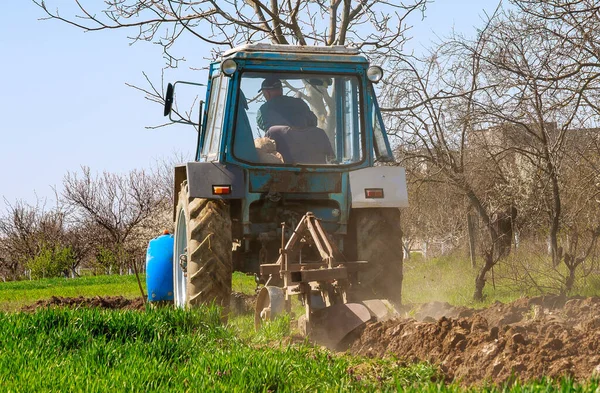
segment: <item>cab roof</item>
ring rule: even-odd
[[[224,53],[221,60],[222,61],[228,58],[245,59],[279,60],[314,61],[356,63],[368,63],[367,59],[359,52],[358,48],[342,46],[310,46],[288,45],[257,43],[259,44],[246,44],[229,50]]]

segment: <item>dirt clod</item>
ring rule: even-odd
[[[421,306],[415,315],[416,319],[398,319],[369,324],[356,335],[348,350],[355,354],[380,357],[389,356],[415,361],[429,361],[440,365],[447,380],[455,380],[467,385],[490,383],[500,384],[516,379],[524,381],[546,377],[572,376],[581,380],[600,373],[600,355],[598,351],[600,340],[600,297],[567,299],[558,295],[520,299],[509,304],[495,303],[486,309],[474,310],[453,307],[446,303],[434,303]]]

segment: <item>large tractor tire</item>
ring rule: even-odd
[[[188,183],[184,182],[180,191],[176,213],[175,233],[174,278],[175,305],[179,307],[192,307],[204,304],[215,304],[223,307],[225,318],[227,314],[230,301],[232,282],[232,240],[231,221],[228,202],[224,200],[217,200],[188,197]]]
[[[363,300],[377,298],[387,299],[397,306],[401,305],[402,299],[401,295],[403,278],[403,260],[402,237],[400,222],[400,210],[393,208],[365,208],[363,209],[354,209],[351,214],[350,231],[350,241],[354,243],[350,245],[354,250],[356,260],[369,261],[368,269],[359,275],[359,287],[355,296]]]

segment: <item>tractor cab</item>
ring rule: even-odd
[[[234,163],[243,167],[304,167],[327,170],[337,167],[343,168],[372,166],[374,161],[392,161],[392,154],[373,93],[372,83],[377,83],[382,76],[382,69],[376,66],[369,67],[366,59],[355,49],[343,47],[301,47],[282,45],[252,44],[233,49],[225,53],[220,61],[210,65],[205,105],[196,161]]]

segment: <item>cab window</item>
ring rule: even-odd
[[[227,95],[228,79],[217,76],[213,78],[206,126],[205,135],[201,152],[201,157],[206,160],[214,160],[218,155],[223,129],[224,113]]]
[[[275,165],[344,165],[361,162],[364,158],[364,137],[361,118],[360,79],[353,75],[256,72],[245,72],[241,77],[236,125],[234,132],[233,154],[238,159],[256,164]]]
[[[386,133],[384,124],[378,104],[372,90],[371,91],[372,113],[372,126],[374,138],[374,146],[375,156],[377,160],[387,162],[394,161],[393,155]]]

